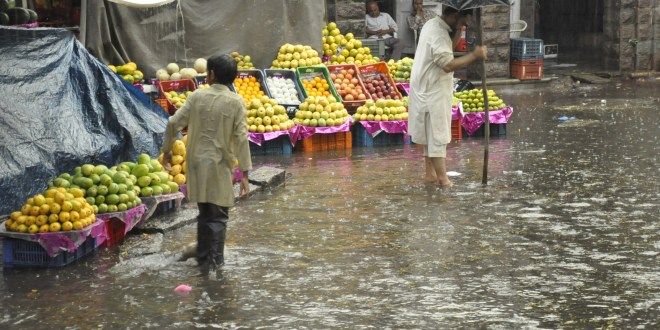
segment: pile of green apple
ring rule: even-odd
[[[367,100],[365,104],[359,107],[353,117],[357,121],[393,121],[408,120],[408,112],[402,100],[393,100],[379,99],[375,101],[371,100]]]
[[[171,180],[174,178],[166,171],[157,159],[152,159],[148,154],[140,154],[137,163],[125,162],[118,165],[117,170],[128,174],[132,177],[136,177],[135,185],[140,189],[139,194],[140,197],[149,197],[172,193],[180,191],[177,183]]]
[[[462,103],[464,112],[484,112],[484,104],[483,91],[480,89],[471,89],[473,90],[458,92],[454,93],[454,96],[459,99]],[[489,104],[488,109],[491,110],[497,110],[506,107],[506,105],[496,94],[493,90],[488,90],[488,100]]]
[[[405,57],[396,62],[392,59],[387,63],[390,73],[395,82],[400,83],[409,82],[413,63],[413,58]]]
[[[328,96],[310,96],[305,101],[300,104],[299,109],[295,114],[294,123],[300,125],[312,127],[340,126],[346,122],[350,116],[342,103],[337,101],[332,95]]]

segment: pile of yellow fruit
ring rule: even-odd
[[[303,86],[308,96],[330,96],[329,84],[325,78],[321,76],[317,76],[315,77],[306,79],[302,79]]]
[[[181,140],[177,139],[174,143],[172,147],[172,155],[169,172],[170,180],[171,180],[179,185],[185,184],[187,180],[185,174],[187,173],[186,150],[186,145],[188,136],[185,134]],[[158,159],[159,162],[164,165],[164,156],[165,155],[161,154]]]
[[[38,194],[28,198],[27,202],[21,207],[20,211],[13,212],[5,223],[6,229],[10,231],[33,234],[38,232],[41,233],[65,231],[80,230],[90,225],[96,221],[96,218],[93,207],[88,203],[84,197],[84,191],[78,188],[72,188],[68,189],[60,187],[61,188],[50,188],[43,194]]]
[[[252,99],[248,105],[247,114],[248,131],[261,133],[268,132],[289,130],[294,126],[294,122],[288,118],[288,116],[284,107],[277,104],[276,100],[264,96],[264,97]]]
[[[335,65],[340,64],[349,64],[364,65],[376,63],[380,60],[371,54],[370,48],[362,46],[362,42],[354,37],[353,33],[349,33],[342,35],[335,22],[331,22],[322,29],[322,35],[323,53],[330,58],[326,63]]]
[[[258,98],[265,96],[265,92],[261,89],[261,85],[257,78],[253,76],[246,76],[244,77],[237,77],[234,81],[234,85],[238,94],[242,96],[244,100],[246,105],[250,103],[253,99]]]
[[[188,97],[192,94],[192,91],[188,91],[179,93],[175,91],[164,92],[166,97],[177,109],[181,108],[186,101]]]
[[[238,52],[235,51],[230,54],[232,57],[237,63],[238,69],[253,69],[255,68],[251,60],[251,57],[247,55],[242,55]]]
[[[205,83],[204,84],[200,84],[198,87],[198,89],[202,89],[209,88],[210,86],[209,84]]]
[[[315,127],[338,126],[344,124],[349,117],[349,115],[343,104],[331,96],[311,96],[299,105],[299,109],[296,113],[293,123],[305,126]]]
[[[357,121],[393,121],[408,120],[408,114],[407,109],[402,100],[393,100],[379,99],[375,101],[371,100],[367,100],[365,104],[357,108],[354,118]]]
[[[108,65],[111,71],[120,75],[121,75],[124,80],[131,84],[142,82],[144,78],[144,74],[138,69],[136,63],[132,62],[120,66]]]
[[[280,47],[277,57],[272,63],[272,68],[291,69],[295,69],[299,67],[312,66],[321,64],[322,62],[317,51],[310,46],[307,46],[299,44],[295,45],[290,44],[286,44]]]

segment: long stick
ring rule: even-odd
[[[486,73],[485,60],[481,60],[481,67],[482,89],[484,101],[484,113],[485,117],[484,128],[484,156],[483,165],[482,184],[487,186],[488,180],[488,171],[489,151],[490,123],[489,118],[489,114],[488,91],[486,81]],[[479,42],[483,47],[483,13],[482,8],[479,8],[477,12],[477,17],[479,28]]]

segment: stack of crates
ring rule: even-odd
[[[540,39],[522,38],[511,38],[510,55],[511,61],[510,65],[511,77],[523,80],[539,80],[543,78],[543,64],[544,52],[543,41]]]

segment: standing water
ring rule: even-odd
[[[243,201],[231,210],[226,257],[227,261],[219,280],[200,277],[193,262],[175,262],[175,252],[196,239],[194,225],[164,235],[165,252],[131,259],[118,249],[100,250],[97,255],[63,269],[3,271],[0,301],[0,327],[35,327],[44,324],[75,329],[140,327],[163,328],[461,328],[658,328],[660,296],[658,201],[658,103],[656,85],[624,83],[596,89],[541,85],[522,85],[498,89],[498,94],[516,109],[507,129],[507,137],[492,140],[489,186],[481,186],[482,139],[467,139],[449,146],[448,169],[459,173],[451,190],[441,190],[422,184],[421,152],[412,146],[317,154],[296,154],[289,158],[255,158],[255,164],[276,163],[293,175],[284,188]],[[188,295],[178,295],[172,290],[183,283],[193,287]]]

